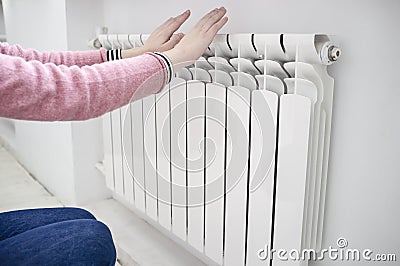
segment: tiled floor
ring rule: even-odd
[[[106,199],[82,207],[89,210],[100,220],[107,224],[111,230],[117,247],[118,255],[118,261],[121,265],[160,266],[205,266],[202,262],[193,256],[188,252],[166,237],[142,219],[113,199]],[[6,149],[0,146],[0,212],[11,210],[27,208],[50,207],[62,206],[62,204],[57,198],[53,196],[25,170]]]
[[[6,149],[0,146],[0,212],[11,210],[42,207],[55,207],[62,206],[61,202],[47,191],[35,180],[28,173],[9,153]]]
[[[117,245],[118,255],[121,265],[160,266],[202,266],[206,265],[188,252],[166,237],[142,219],[113,199],[109,199],[85,206],[84,208],[90,210],[98,219],[103,221],[111,230],[115,241]]]

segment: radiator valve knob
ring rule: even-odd
[[[326,65],[330,65],[334,62],[337,61],[341,54],[341,49],[335,44],[331,42],[327,42],[323,44],[320,51],[320,58],[323,64]]]
[[[328,55],[330,60],[333,61],[337,61],[337,60],[339,57],[341,53],[341,52],[340,48],[339,48],[335,46],[331,46],[328,51]]]

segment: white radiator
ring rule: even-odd
[[[144,213],[146,217],[181,239],[194,253],[205,261],[220,265],[277,265],[286,264],[303,265],[307,262],[265,258],[265,249],[286,250],[321,249],[332,114],[333,80],[327,73],[327,66],[337,59],[341,52],[326,35],[304,34],[222,34],[216,36],[206,53],[193,65],[178,72],[170,84],[160,93],[134,102],[104,116],[104,138],[106,178],[108,187],[127,203]],[[99,35],[99,41],[105,48],[127,48],[143,45],[148,35]]]

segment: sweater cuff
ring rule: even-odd
[[[122,59],[122,54],[121,56],[122,49],[114,49],[110,50],[107,50],[106,53],[106,60],[108,61],[112,61]]]
[[[154,52],[154,54],[158,56],[164,64],[167,72],[167,84],[170,83],[173,76],[174,75],[173,66],[170,60],[165,54],[157,52]]]

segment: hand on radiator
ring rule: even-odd
[[[177,45],[172,49],[165,52],[164,53],[171,61],[174,66],[175,71],[182,67],[189,65],[193,63],[201,56],[208,47],[219,30],[225,25],[229,18],[224,17],[226,13],[226,9],[222,7],[211,11],[202,18],[189,33],[185,35]]]
[[[163,52],[171,49],[183,38],[184,34],[182,33],[174,34],[187,19],[190,15],[190,11],[186,9],[186,11],[179,15],[175,17],[170,18],[152,32],[146,42],[143,46],[125,50],[122,51],[122,58],[128,58],[136,56],[143,54],[147,52]]]

